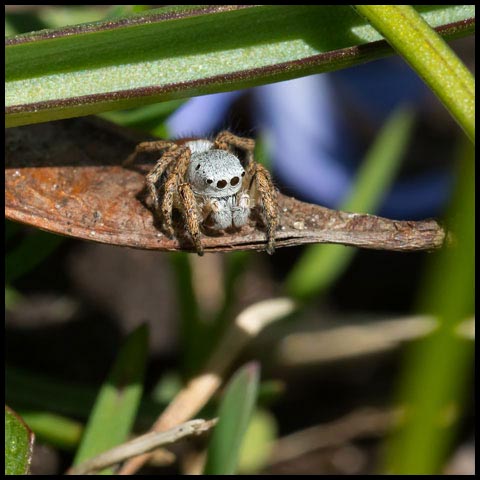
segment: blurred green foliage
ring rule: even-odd
[[[439,322],[439,327],[430,336],[412,345],[405,356],[403,372],[399,384],[398,401],[403,410],[402,421],[389,442],[386,458],[386,471],[393,474],[418,474],[431,475],[441,473],[457,432],[465,400],[473,375],[474,345],[472,340],[461,337],[458,327],[461,323],[474,315],[475,202],[474,159],[473,147],[463,141],[457,162],[459,172],[456,191],[446,218],[453,245],[431,255],[426,270],[422,287],[419,291],[418,311],[435,316]]]

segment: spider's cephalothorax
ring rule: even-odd
[[[154,167],[146,176],[146,185],[151,196],[155,212],[161,213],[164,228],[169,235],[173,237],[172,213],[174,207],[182,211],[185,219],[185,226],[193,241],[198,255],[203,254],[200,229],[224,230],[233,227],[239,228],[247,223],[253,206],[258,205],[262,206],[263,218],[266,228],[268,253],[273,253],[275,231],[278,225],[278,209],[275,190],[268,171],[253,160],[254,140],[235,136],[229,132],[225,131],[217,135],[214,141],[203,139],[177,142],[167,141],[142,142],[124,164],[130,164],[139,152],[165,151]],[[241,160],[235,153],[244,152]]]

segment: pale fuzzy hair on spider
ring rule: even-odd
[[[237,136],[227,131],[222,131],[213,140],[202,139],[179,141],[163,141],[144,142],[138,145],[124,164],[130,164],[139,152],[164,151],[152,170],[146,175],[146,186],[151,196],[154,212],[159,215],[166,232],[170,237],[174,235],[172,216],[174,207],[181,211],[185,220],[185,228],[192,240],[198,254],[203,256],[202,234],[208,234],[208,229],[215,230],[239,229],[247,224],[253,207],[259,205],[266,231],[267,242],[266,249],[271,255],[274,250],[275,232],[278,226],[278,208],[275,189],[268,171],[254,160],[253,152],[256,144],[253,139]],[[238,151],[244,154],[241,160],[237,155]]]

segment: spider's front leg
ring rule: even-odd
[[[164,153],[152,170],[146,175],[146,186],[149,192],[153,202],[154,213],[158,214],[160,207],[160,202],[158,196],[157,182],[161,177],[167,168],[181,153],[180,149],[176,150],[176,144],[174,148]]]
[[[204,251],[201,242],[200,222],[196,200],[195,196],[192,189],[188,183],[184,183],[178,186],[179,195],[182,203],[184,217],[186,224],[186,228],[192,239],[199,256],[203,256]]]
[[[257,192],[260,196],[267,233],[267,253],[273,254],[274,250],[275,237],[275,233],[279,223],[278,212],[278,207],[276,191],[269,172],[262,165],[252,161],[247,168],[248,178],[251,178],[255,184]]]
[[[180,183],[185,183],[185,179],[191,155],[190,149],[185,145],[179,147],[174,152],[177,159],[177,163],[169,175],[164,184],[163,198],[161,204],[161,208],[164,228],[169,236],[173,237],[174,233],[172,221],[173,206],[175,194]]]
[[[134,151],[122,164],[124,167],[128,166],[133,163],[138,154],[144,152],[158,152],[169,149],[174,150],[177,146],[176,142],[161,140],[156,141],[148,141],[139,143],[136,147]]]

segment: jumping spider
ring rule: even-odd
[[[146,186],[152,200],[154,212],[161,216],[165,231],[170,237],[174,235],[172,216],[174,207],[182,211],[185,219],[185,226],[199,255],[203,255],[203,248],[201,240],[201,231],[220,230],[243,227],[248,221],[252,208],[258,204],[261,208],[266,229],[267,244],[266,251],[272,255],[274,248],[275,232],[278,225],[278,209],[275,190],[269,172],[253,158],[255,143],[253,139],[238,137],[227,131],[223,131],[217,135],[213,141],[205,139],[178,141],[153,141],[140,143],[123,165],[131,164],[139,152],[164,151],[154,167],[146,176]]]

